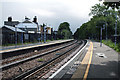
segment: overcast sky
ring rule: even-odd
[[[90,16],[88,15],[90,12],[90,10],[91,6],[96,5],[94,4],[99,3],[99,0],[4,0],[0,1],[2,2],[2,24],[3,26],[3,22],[10,16],[12,16],[14,21],[15,20],[23,21],[25,16],[26,16],[32,20],[30,21],[33,21],[33,17],[36,16],[37,16],[38,20],[39,25],[40,24],[45,23],[47,23],[47,25],[51,26],[55,29],[53,30],[57,30],[60,23],[65,22],[66,22],[70,23],[70,27],[73,33],[75,32],[77,28],[81,26],[83,23],[87,22],[90,18]]]

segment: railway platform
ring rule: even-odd
[[[8,52],[13,51],[25,49],[36,47],[43,46],[51,45],[65,42],[72,41],[74,39],[69,39],[67,40],[57,40],[44,43],[39,43],[29,44],[25,45],[27,44],[21,45],[16,46],[18,47],[13,46],[3,47],[0,49],[0,53]]]
[[[103,44],[102,43],[102,47],[100,47],[100,43],[99,42],[91,41],[88,40],[88,42],[85,47],[83,47],[81,51],[79,51],[77,56],[69,62],[64,65],[56,72],[51,76],[50,76],[48,80],[52,78],[53,78],[53,80],[57,78],[59,80],[67,80],[65,79],[74,80],[120,80],[120,68],[119,70],[120,66],[120,62],[119,57],[120,59],[120,54],[116,52],[116,51],[109,47]],[[83,55],[80,54],[83,53]]]
[[[100,43],[98,42],[92,42],[93,44],[93,48],[90,49],[90,47],[85,49],[88,49],[88,51],[81,64],[76,71],[72,76],[72,78],[77,78],[75,79],[79,78],[82,79],[83,77],[83,80],[92,80],[90,79],[95,80],[99,79],[102,80],[100,79],[104,80],[103,79],[107,80],[105,79],[110,80],[119,80],[120,75],[119,71],[120,73],[120,60],[119,62],[120,55],[115,51],[111,48],[103,44],[102,47],[100,47]],[[92,45],[91,43],[90,45]],[[89,61],[88,59],[89,57]]]

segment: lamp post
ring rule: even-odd
[[[43,28],[44,34],[44,43],[46,43],[46,25],[43,24],[43,26],[44,30]]]
[[[44,27],[44,43],[46,43],[46,29],[47,23]]]
[[[106,30],[106,41],[107,39],[107,22],[105,22]],[[104,16],[107,16],[108,12],[105,11],[104,14]]]
[[[101,31],[100,42],[100,47],[102,47],[102,28],[101,26]]]
[[[38,38],[39,36],[38,40],[39,38],[39,44],[40,42],[40,25],[38,25]]]
[[[23,45],[23,31],[22,33],[22,37],[21,35],[22,43],[22,47]],[[22,24],[22,32],[23,30],[23,22]]]
[[[41,28],[40,32],[41,30],[41,44],[42,42],[42,34],[43,32],[42,25],[40,26]]]
[[[105,24],[103,24],[103,27],[100,27],[100,47],[102,47],[102,30],[105,29]],[[96,28],[98,27],[97,25]]]
[[[115,45],[116,47],[117,37],[117,13],[115,13],[116,18],[115,27]]]
[[[106,41],[108,39],[107,36],[107,23],[105,23],[106,29]]]
[[[105,24],[103,24],[103,29],[101,26],[101,32],[100,41],[101,43],[100,42],[100,47],[102,47],[102,30],[105,29]]]
[[[25,26],[25,41],[26,43],[28,39],[28,35],[27,26]]]
[[[22,46],[23,44],[23,33],[22,31],[22,37],[21,35],[22,42]]]
[[[17,47],[17,27],[15,25],[15,47]]]

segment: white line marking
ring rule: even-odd
[[[74,58],[78,56],[83,49],[88,45],[88,40],[87,43],[77,54],[73,57],[64,65],[53,74],[48,78],[48,80],[55,77],[59,72],[71,62]]]

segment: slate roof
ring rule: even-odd
[[[5,27],[15,32],[15,27],[11,26],[4,25],[3,27],[2,25],[2,28]],[[17,32],[26,32],[22,30],[21,29],[17,28]]]
[[[27,20],[22,23],[31,23],[33,22]]]
[[[33,22],[22,22],[17,25],[16,26],[16,27],[21,28],[36,28],[37,30],[37,24]]]

